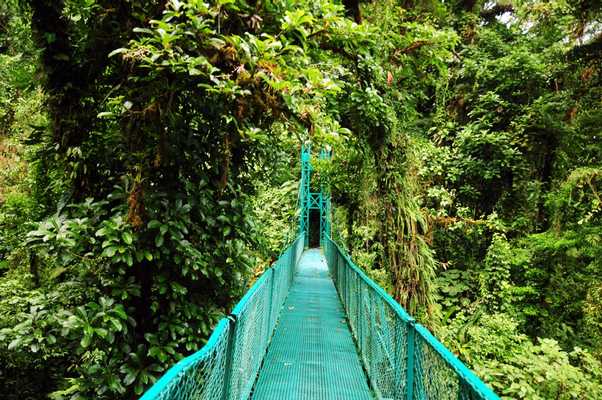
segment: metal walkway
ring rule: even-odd
[[[344,310],[328,272],[326,261],[319,249],[311,249],[304,252],[301,258],[294,281],[280,314],[280,318],[260,372],[252,398],[256,400],[277,399],[301,400],[372,399],[366,376],[364,372],[346,319]]]
[[[219,321],[204,347],[175,364],[142,396],[141,400],[351,400],[357,399],[420,400],[499,400],[498,396],[423,326],[412,318],[387,292],[368,277],[353,261],[344,248],[332,239],[330,194],[324,185],[319,192],[312,192],[310,182],[312,172],[310,147],[304,143],[301,154],[301,177],[299,197],[299,235],[283,250],[278,259],[258,278],[228,315]],[[312,210],[320,212],[319,230],[321,249],[304,250],[308,244]],[[333,153],[324,148],[320,153],[320,159],[329,160]]]

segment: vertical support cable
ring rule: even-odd
[[[408,321],[407,344],[406,374],[407,381],[406,382],[406,400],[413,400],[414,394],[414,379],[415,357],[415,320],[411,319]]]

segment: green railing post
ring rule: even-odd
[[[407,348],[406,371],[406,400],[413,400],[414,396],[414,379],[415,357],[415,322],[412,318],[408,323],[407,342]]]
[[[224,380],[224,386],[222,392],[222,400],[231,400],[231,391],[232,387],[231,382],[233,358],[235,353],[235,341],[237,326],[237,318],[232,315],[227,317],[230,323],[230,327],[228,337],[228,341],[226,349],[226,362]]]
[[[295,261],[295,257],[291,257],[291,260],[289,261],[288,276],[288,289],[290,290],[293,285],[293,281],[295,278],[295,270],[294,266],[296,259]]]
[[[404,377],[402,373],[403,350],[408,350],[403,348],[404,346],[403,340],[404,336],[407,338],[407,335],[403,335],[403,329],[404,325],[399,324],[399,320],[398,319],[394,329],[395,339],[395,346],[394,357],[393,361],[394,363],[393,367],[395,372],[394,385],[395,400],[403,400],[402,381],[407,375],[407,371]]]
[[[458,382],[460,389],[458,392],[457,400],[463,400],[471,397],[470,396],[471,391],[469,386],[459,374],[458,377]]]
[[[369,331],[372,333],[368,335],[368,345],[369,353],[367,367],[368,373],[369,375],[374,373],[374,364],[375,358],[372,350],[375,346],[375,341],[376,339],[374,334],[373,334],[376,329],[376,325],[374,317],[372,296],[368,296],[368,316],[367,316]]]
[[[267,321],[266,336],[267,336],[266,341],[266,348],[270,341],[271,336],[272,332],[272,319],[274,311],[273,308],[274,301],[273,300],[274,285],[275,277],[275,271],[273,265],[270,269],[271,273],[271,279],[269,295],[268,301],[269,301]]]

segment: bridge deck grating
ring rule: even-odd
[[[279,316],[279,321],[258,377],[252,399],[257,400],[271,399],[304,400],[373,399],[345,317],[344,311],[328,272],[326,261],[319,249],[309,249],[302,256],[293,285]]]

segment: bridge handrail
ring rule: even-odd
[[[239,400],[248,398],[275,328],[277,318],[292,284],[295,269],[303,251],[305,233],[301,233],[270,268],[263,273],[236,305],[230,315],[220,320],[207,342],[200,350],[181,360],[167,371],[139,400],[188,400],[192,399],[215,400]]]
[[[325,252],[332,277],[346,312],[352,332],[356,341],[361,359],[373,389],[378,398],[415,400],[434,399],[472,399],[499,400],[498,396],[423,326],[415,321],[396,301],[371,279],[352,261],[347,252],[329,237],[325,239]]]

